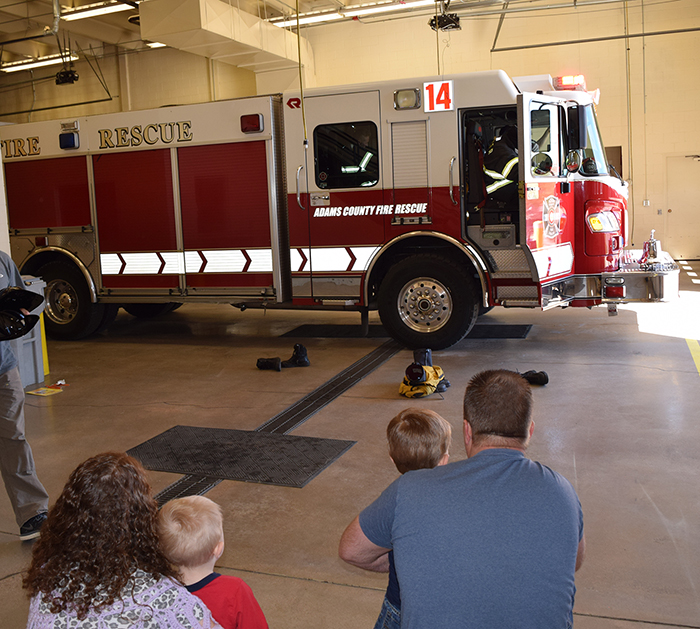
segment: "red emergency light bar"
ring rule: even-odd
[[[567,76],[553,77],[553,83],[556,90],[571,90],[586,91],[586,84],[584,75],[568,75]]]

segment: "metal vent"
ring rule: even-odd
[[[392,124],[392,147],[393,181],[394,188],[424,188],[428,186],[427,130],[425,121],[414,121],[416,122],[398,123]]]

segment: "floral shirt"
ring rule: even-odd
[[[136,570],[121,599],[108,606],[92,611],[81,621],[77,619],[77,614],[69,608],[56,614],[52,613],[41,593],[31,598],[27,629],[214,629],[218,626],[204,604],[181,585],[172,579],[164,577],[157,578],[141,570]]]

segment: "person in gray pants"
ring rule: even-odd
[[[24,391],[21,381],[17,360],[8,341],[0,341],[0,470],[20,531],[20,539],[24,541],[38,537],[48,509],[48,494],[37,477],[33,455],[30,446],[25,438]],[[0,290],[12,286],[24,287],[23,281],[15,264],[7,254],[0,250]]]

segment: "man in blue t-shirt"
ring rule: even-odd
[[[495,370],[479,373],[469,382],[464,399],[464,439],[468,459],[433,469],[408,472],[393,483],[348,526],[341,539],[339,554],[347,562],[368,570],[387,572],[389,550],[393,550],[402,601],[402,629],[446,629],[472,627],[483,629],[564,629],[571,627],[575,591],[574,574],[582,563],[585,550],[582,510],[572,484],[552,470],[523,456],[535,427],[531,419],[532,397],[529,384],[517,372]]]

